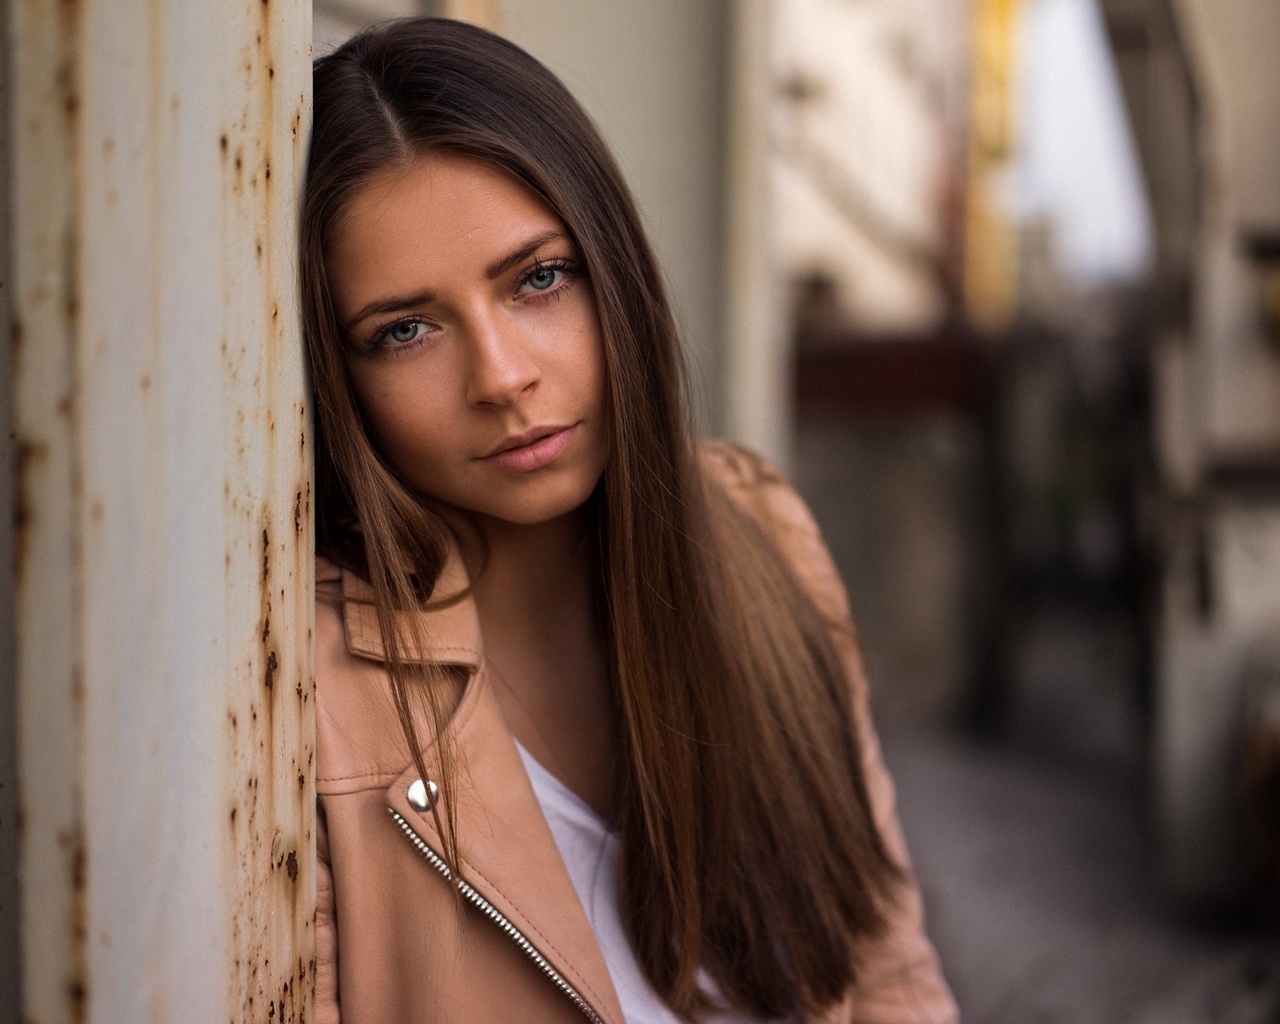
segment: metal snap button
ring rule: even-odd
[[[408,787],[406,797],[409,804],[416,810],[420,812],[429,811],[435,804],[438,799],[439,793],[438,786],[434,781],[428,780],[424,781],[420,778],[415,780]]]

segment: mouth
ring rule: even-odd
[[[517,472],[531,472],[551,464],[568,448],[577,432],[576,424],[535,427],[521,434],[506,438],[481,457],[479,461]]]
[[[518,435],[513,435],[505,439],[480,458],[486,459],[532,445],[546,438],[568,429],[568,426],[539,426]]]

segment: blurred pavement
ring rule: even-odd
[[[959,737],[939,725],[887,715],[880,725],[886,756],[898,786],[900,812],[925,898],[929,929],[961,1006],[964,1024],[1280,1024],[1280,937],[1200,928],[1174,917],[1161,899],[1153,867],[1141,786],[1131,776],[1097,767],[1073,770],[1042,751],[1004,749]]]

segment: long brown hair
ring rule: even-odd
[[[371,584],[387,653],[390,683],[410,747],[421,762],[410,704],[425,698],[440,737],[450,709],[423,668],[405,663],[407,610],[428,600],[452,540],[444,520],[399,480],[365,431],[348,378],[325,266],[326,245],[353,196],[375,171],[432,152],[466,156],[518,180],[566,225],[592,287],[604,339],[610,458],[595,502],[603,617],[619,728],[620,909],[639,962],[668,1005],[689,1018],[708,1006],[696,978],[703,968],[732,1006],[764,1018],[828,1006],[843,996],[856,978],[858,942],[882,930],[884,904],[898,875],[875,825],[864,781],[849,682],[820,613],[759,528],[701,473],[686,412],[679,342],[660,274],[621,173],[591,122],[556,77],[518,47],[475,27],[439,19],[408,19],[368,29],[315,63],[315,117],[302,218],[302,295],[317,414],[317,543],[322,553],[361,574]],[[458,837],[448,821],[445,853],[455,865]],[[444,750],[446,809],[453,775]]]

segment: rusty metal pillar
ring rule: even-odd
[[[15,447],[15,637],[22,1020],[42,1022],[300,1021],[308,1016],[313,969],[313,856],[310,444],[295,293],[298,186],[310,114],[310,0],[25,0],[8,5],[8,224]]]
[[[20,972],[17,860],[18,854],[16,752],[16,697],[14,675],[14,595],[12,586],[0,587],[0,992],[13,994],[10,999],[0,1001],[0,1024],[19,1024],[18,993]],[[6,433],[0,446],[0,523],[12,522],[13,515],[13,447],[9,437],[12,420],[12,367],[9,359],[0,359],[0,425]],[[0,248],[0,324],[11,322],[8,244]],[[8,197],[9,119],[0,112],[0,196]],[[0,82],[8,83],[9,49],[7,42],[7,0],[0,0]],[[12,531],[0,528],[0,567],[13,565]],[[0,203],[0,239],[8,239],[9,210],[7,201]]]

